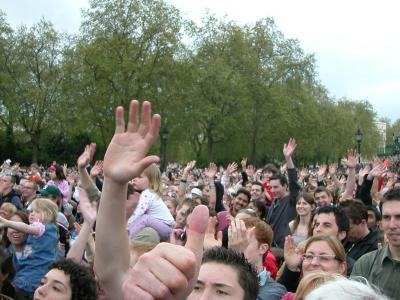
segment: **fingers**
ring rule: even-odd
[[[142,105],[141,115],[141,119],[138,131],[140,135],[141,135],[144,137],[146,136],[150,129],[151,125],[150,121],[151,119],[151,106],[150,102],[146,101],[144,101]]]
[[[115,133],[117,134],[124,133],[125,129],[124,111],[123,107],[120,106],[116,108],[115,114],[116,122]]]
[[[130,104],[129,111],[129,117],[127,129],[128,132],[135,132],[137,131],[139,126],[138,115],[139,102],[136,100],[132,100]]]
[[[203,251],[203,246],[205,233],[207,229],[208,222],[209,212],[207,207],[203,205],[198,205],[193,211],[191,215],[189,226],[187,233],[187,241],[185,247],[189,249],[194,253],[196,257],[197,265],[199,266],[201,262]]]

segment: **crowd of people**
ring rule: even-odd
[[[158,136],[161,116],[151,114],[151,104],[145,101],[140,110],[138,101],[131,101],[126,125],[123,107],[117,107],[115,132],[103,160],[94,162],[96,144],[87,145],[72,168],[55,162],[46,167],[35,165],[23,167],[6,159],[1,167],[0,182],[0,224],[2,235],[0,250],[0,299],[212,299],[270,300],[311,299],[400,299],[400,289],[396,284],[400,277],[400,182],[398,158],[375,159],[358,164],[359,154],[353,150],[348,151],[342,165],[322,165],[310,168],[296,166],[292,157],[298,145],[293,137],[283,146],[282,165],[268,164],[259,168],[248,164],[246,158],[223,167],[212,163],[203,169],[192,160],[185,165],[170,163],[160,172],[157,156],[146,156]]]

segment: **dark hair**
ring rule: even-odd
[[[303,192],[299,194],[296,199],[296,204],[300,199],[304,199],[308,204],[316,206],[316,204],[314,198],[310,193]],[[293,229],[292,227],[293,232],[292,233],[296,230],[299,224],[300,220],[300,216],[297,214],[293,222]],[[313,213],[312,212],[309,224],[309,231],[311,230],[313,217]]]
[[[254,266],[247,261],[243,254],[232,250],[221,247],[214,247],[204,252],[203,257],[202,264],[212,262],[221,264],[229,266],[233,268],[238,274],[239,283],[244,292],[244,296],[243,300],[255,300],[258,294],[259,286],[257,273]]]
[[[268,208],[267,207],[262,200],[258,199],[254,201],[254,205],[257,209],[259,213],[259,218],[262,220],[266,220],[268,212]]]
[[[263,169],[263,172],[270,172],[274,174],[272,175],[274,175],[278,174],[279,170],[276,166],[270,163],[268,164],[266,164]]]
[[[283,186],[284,185],[288,185],[288,181],[286,177],[285,176],[281,174],[276,174],[278,175],[275,175],[271,177],[270,176],[270,181],[273,180],[279,180],[281,185]]]
[[[63,169],[60,165],[56,164],[55,166],[54,164],[55,169],[55,173],[58,180],[64,180],[66,179],[66,175],[64,173]]]
[[[10,217],[17,216],[22,220],[22,222],[29,225],[29,218],[28,214],[24,211],[18,210]],[[1,243],[4,247],[8,247],[10,244],[10,242],[7,236],[8,227],[5,227],[3,233]]]
[[[250,192],[247,189],[243,188],[239,188],[236,193],[236,196],[240,194],[240,193],[246,195],[248,199],[248,202],[250,202],[251,196]]]
[[[324,186],[319,186],[315,189],[314,193],[314,197],[316,193],[326,192],[328,196],[331,196],[332,198],[332,195],[330,191]]]
[[[349,199],[340,203],[340,206],[344,211],[349,219],[350,220],[356,225],[360,224],[363,220],[367,221],[368,219],[368,212],[367,208],[362,202],[358,200]]]
[[[330,214],[330,213],[334,214],[336,223],[338,227],[339,232],[344,230],[347,234],[349,230],[349,221],[347,216],[343,210],[339,207],[328,205],[326,206],[320,207],[316,210],[316,215],[323,214]]]
[[[260,181],[252,181],[252,185],[257,185],[261,187],[261,191],[263,192],[264,191],[264,187]]]
[[[382,208],[384,203],[391,201],[400,201],[400,188],[393,188],[384,194],[383,199],[380,201],[379,206],[381,213],[383,213]]]
[[[57,269],[63,272],[70,277],[71,291],[72,291],[71,300],[78,300],[82,299],[91,300],[96,300],[96,285],[94,277],[89,269],[77,263],[70,259],[62,259],[49,265],[49,270]]]
[[[368,205],[367,208],[367,214],[369,210],[370,211],[374,211],[373,212],[377,221],[381,221],[382,217],[380,212],[378,210],[376,206],[372,205]]]

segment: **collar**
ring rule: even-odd
[[[258,274],[259,285],[260,287],[265,285],[269,277],[269,273],[264,267],[263,270],[260,272]]]

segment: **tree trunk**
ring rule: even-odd
[[[208,154],[208,163],[213,162],[213,145],[214,143],[212,134],[211,130],[207,130],[207,138]]]

